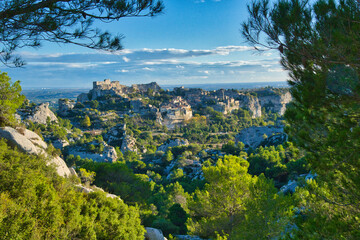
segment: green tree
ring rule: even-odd
[[[290,195],[286,196],[278,193],[278,189],[274,187],[274,183],[265,178],[265,177],[262,173],[259,177],[255,177],[250,185],[249,190],[250,194],[248,199],[245,202],[246,210],[244,214],[244,218],[242,222],[236,226],[234,231],[231,235],[231,239],[275,239],[281,236],[286,236],[286,228],[289,228],[293,215],[294,203],[292,198]]]
[[[187,223],[188,230],[192,233],[205,237],[216,237],[216,233],[222,233],[229,234],[229,239],[263,239],[262,237],[279,237],[288,224],[292,213],[291,199],[277,194],[277,190],[274,186],[273,182],[268,180],[262,175],[259,177],[254,177],[247,173],[249,163],[242,158],[234,156],[229,156],[225,155],[223,159],[219,159],[215,166],[203,167],[204,176],[207,183],[202,190],[197,189],[193,195],[193,199],[188,204],[190,211],[191,218]],[[254,237],[258,228],[262,231],[259,238]],[[250,235],[255,238],[249,238]]]
[[[216,166],[203,167],[204,177],[208,183],[205,186],[203,191],[195,190],[194,201],[188,204],[192,212],[192,221],[189,222],[188,227],[189,231],[204,236],[215,236],[215,231],[220,232],[224,231],[230,233],[239,222],[238,214],[245,210],[244,201],[249,196],[249,184],[252,180],[251,175],[247,174],[247,170],[249,163],[244,159],[234,156],[226,156],[222,159],[219,159]]]
[[[83,168],[80,168],[79,171],[79,176],[81,180],[81,182],[87,185],[87,186],[91,186],[89,185],[94,181],[96,174],[95,172],[89,171]]]
[[[81,122],[81,126],[86,127],[87,128],[91,126],[91,122],[89,116],[87,115],[86,114],[84,118]]]
[[[28,46],[33,47],[39,47],[43,41],[62,43],[70,43],[94,49],[119,50],[122,48],[120,40],[124,37],[120,35],[116,36],[93,26],[95,19],[107,23],[126,17],[143,16],[154,16],[160,13],[163,9],[163,5],[161,1],[146,0],[99,0],[95,1],[91,0],[78,1],[56,0],[11,0],[0,3],[0,40],[2,47],[0,59],[4,64],[13,64],[18,67],[25,63],[17,56],[13,56],[13,52],[17,49]]]
[[[168,217],[172,223],[180,228],[180,234],[185,234],[186,232],[186,226],[185,224],[187,220],[188,216],[188,215],[184,209],[182,208],[180,204],[177,203],[175,204],[169,208],[169,215]]]
[[[167,150],[165,154],[162,159],[163,161],[167,163],[171,162],[174,158],[173,154],[171,150]]]
[[[11,83],[11,80],[7,73],[2,72],[4,73],[0,73],[0,127],[2,127],[8,125],[14,125],[16,121],[15,120],[14,114],[15,114],[17,108],[22,104],[25,99],[25,96],[21,95],[21,91],[20,82],[18,81],[14,82],[16,83]]]
[[[306,212],[314,219],[313,226],[305,222],[298,225],[302,236],[307,239],[315,238],[332,239],[357,239],[359,235],[359,229],[352,226],[359,226],[360,212],[360,175],[358,170],[360,166],[360,141],[359,137],[360,129],[359,121],[360,117],[360,84],[359,80],[360,68],[359,62],[360,54],[360,8],[359,1],[351,0],[319,0],[315,1],[295,0],[279,0],[272,5],[268,0],[254,2],[249,8],[250,16],[249,20],[243,24],[243,34],[248,41],[256,47],[265,47],[279,50],[282,65],[290,74],[291,93],[294,100],[288,107],[285,116],[289,124],[287,130],[296,145],[307,150],[307,160],[318,175],[315,183],[311,184],[311,191],[301,195],[309,200],[302,202],[306,208],[310,207],[312,211]],[[326,226],[335,227],[331,232]]]

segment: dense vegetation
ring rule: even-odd
[[[44,158],[21,153],[7,146],[4,141],[0,139],[0,164],[1,168],[0,175],[0,232],[3,239],[119,239],[143,239],[144,228],[140,225],[139,210],[135,207],[129,207],[120,200],[106,197],[104,192],[95,192],[87,194],[82,193],[75,189],[74,184],[78,179],[66,179],[58,176],[53,167],[46,166]]]
[[[290,74],[291,92],[294,100],[287,109],[286,116],[289,125],[288,130],[295,144],[307,151],[306,160],[318,175],[317,181],[312,181],[308,190],[300,191],[301,205],[304,210],[303,214],[308,217],[297,222],[298,230],[298,237],[302,239],[359,239],[360,200],[359,195],[360,177],[359,170],[360,164],[359,119],[360,113],[359,104],[360,84],[359,80],[360,14],[360,8],[359,1],[351,0],[306,1],[302,0],[277,1],[273,6],[267,1],[255,1],[250,8],[250,18],[243,26],[243,35],[251,44],[279,50],[282,65]]]

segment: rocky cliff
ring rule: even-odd
[[[36,106],[25,108],[27,109],[19,109],[18,112],[21,118],[21,120],[29,120],[35,123],[46,124],[48,118],[52,121],[58,122],[58,120],[56,116],[49,108],[49,103],[43,103]]]
[[[58,114],[62,116],[66,116],[70,113],[68,112],[73,109],[75,105],[75,101],[67,99],[59,99],[58,102],[59,107]]]
[[[84,159],[86,158],[91,159],[96,162],[116,162],[117,158],[117,154],[115,148],[106,144],[104,141],[103,143],[99,143],[104,145],[104,150],[100,153],[94,153],[87,150],[82,147],[77,146],[69,147],[68,153],[73,155],[76,156],[74,157],[79,156]]]
[[[47,145],[41,138],[40,136],[33,132],[24,128],[20,128],[16,129],[9,127],[0,128],[0,138],[6,139],[9,145],[17,148],[21,151],[31,154],[40,155],[44,155],[48,159],[47,163],[55,165],[58,174],[63,177],[70,176],[71,172],[62,158],[58,156],[51,156],[46,153]]]
[[[249,111],[251,114],[252,118],[257,118],[262,116],[261,107],[262,107],[257,97],[250,95],[240,95],[238,96],[239,102],[239,107],[249,110]]]
[[[192,110],[190,104],[180,96],[178,96],[166,103],[163,103],[160,107],[160,111],[162,116],[163,122],[163,124],[167,126],[169,129],[173,129],[176,125],[181,124],[185,121],[186,121],[192,118]]]
[[[269,137],[272,137],[273,135],[284,134],[283,131],[283,127],[279,126],[272,126],[258,127],[254,126],[252,127],[246,128],[240,131],[240,133],[235,136],[236,145],[240,142],[244,143],[245,147],[245,149],[249,149],[250,148],[255,149],[261,145],[264,140]]]
[[[285,114],[286,106],[292,99],[291,93],[287,91],[278,93],[273,90],[268,90],[267,94],[259,94],[258,98],[260,103],[261,107],[265,108],[266,111],[269,111],[277,113],[281,115]]]

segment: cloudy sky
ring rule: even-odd
[[[8,72],[12,80],[21,80],[23,88],[40,87],[77,87],[90,88],[93,82],[108,78],[119,81],[123,84],[144,83],[155,81],[162,85],[201,84],[255,82],[276,81],[285,81],[287,74],[283,72],[279,63],[279,55],[275,52],[266,52],[260,55],[245,43],[240,33],[240,25],[248,16],[246,6],[249,1],[245,0],[166,0],[164,14],[153,18],[128,18],[106,25],[100,25],[102,29],[107,29],[113,33],[122,33],[125,37],[123,44],[125,49],[114,54],[102,51],[95,51],[70,45],[46,44],[40,49],[23,49],[20,53],[28,64],[23,68],[12,69],[1,66],[0,70]]]

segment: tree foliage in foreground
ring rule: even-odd
[[[301,195],[309,201],[303,201],[303,206],[310,211],[306,213],[314,220],[298,223],[300,234],[305,239],[358,239],[360,222],[360,176],[359,172],[360,164],[360,83],[359,79],[360,69],[360,2],[353,0],[319,0],[315,1],[295,0],[280,0],[272,4],[265,0],[256,1],[249,7],[250,17],[248,21],[243,24],[243,34],[248,42],[259,48],[265,47],[279,50],[283,67],[290,73],[291,94],[295,100],[288,106],[285,116],[289,124],[288,131],[296,145],[302,147],[308,152],[307,159],[312,170],[318,174],[317,180],[310,184],[311,191]],[[333,226],[332,230],[327,226]]]
[[[163,8],[163,3],[159,0],[64,0],[11,0],[0,2],[0,43],[2,47],[0,54],[0,61],[6,64],[13,64],[18,67],[25,63],[18,56],[12,55],[16,49],[28,46],[33,47],[39,47],[43,41],[62,43],[70,43],[94,49],[119,50],[122,48],[120,41],[122,37],[121,35],[115,36],[107,32],[93,26],[94,21],[111,22],[125,17],[144,16],[154,16],[161,12]]]
[[[216,237],[216,233],[221,233],[228,234],[230,239],[266,239],[281,236],[289,222],[292,214],[292,201],[290,197],[279,194],[272,181],[268,180],[263,174],[258,177],[247,173],[249,163],[244,159],[234,156],[226,156],[222,159],[219,159],[215,166],[203,167],[204,176],[207,183],[203,190],[196,190],[192,200],[189,204],[191,218],[187,224],[188,229],[191,233],[206,237]]]
[[[73,183],[69,180],[58,176],[54,168],[46,166],[45,160],[36,156],[21,153],[8,147],[4,141],[0,139],[0,234],[2,239],[126,239],[143,239],[144,229],[140,224],[139,212],[137,208],[128,206],[120,200],[106,197],[105,193],[99,192],[85,194],[74,190]]]
[[[19,81],[14,82],[16,83],[11,83],[10,78],[7,74],[7,73],[2,72],[4,73],[0,73],[0,127],[2,127],[8,125],[12,125],[16,122],[15,121],[14,115],[17,109],[23,102],[25,98],[25,96],[21,95],[21,89]]]

